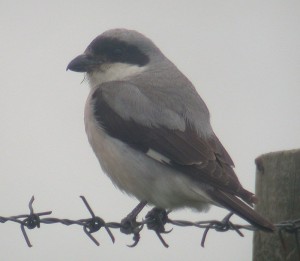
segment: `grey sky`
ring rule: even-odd
[[[53,217],[84,219],[88,214],[78,196],[85,195],[96,213],[107,221],[120,221],[138,202],[118,191],[102,172],[85,136],[83,120],[83,109],[89,86],[83,82],[83,75],[64,71],[68,62],[83,51],[92,39],[105,30],[117,27],[135,29],[151,38],[161,49],[192,81],[210,109],[214,130],[236,163],[236,171],[242,184],[250,190],[254,191],[255,172],[254,159],[264,152],[300,148],[300,87],[300,1],[220,1],[69,1],[8,1],[0,0],[1,61],[0,66],[1,81],[0,112],[1,121],[0,134],[1,155],[0,160],[1,190],[0,202],[1,210],[0,217],[26,213],[28,200],[34,193],[36,200],[34,204],[36,211],[53,210]],[[114,231],[116,243],[112,244],[104,231],[98,232],[95,236],[102,244],[97,248],[84,234],[79,227],[67,227],[60,225],[43,226],[38,230],[28,232],[34,248],[28,249],[17,224],[0,224],[1,260],[115,260],[119,259],[132,260],[238,260],[251,261],[252,233],[245,231],[245,239],[232,232],[224,233],[209,232],[204,250],[200,245],[203,230],[192,228],[175,228],[173,232],[164,237],[171,247],[166,250],[151,231],[144,231],[139,245],[134,250],[125,246],[131,243],[131,238]],[[214,207],[208,214],[192,213],[189,209],[173,213],[170,217],[191,220],[222,219],[227,212]],[[236,217],[235,222],[245,223]]]

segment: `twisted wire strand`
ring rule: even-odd
[[[222,221],[214,220],[210,220],[193,222],[184,220],[173,220],[168,217],[169,212],[155,208],[148,212],[148,213],[142,221],[138,221],[135,219],[130,222],[106,222],[100,217],[95,215],[94,212],[87,201],[84,196],[80,196],[90,215],[89,218],[75,220],[50,217],[48,216],[52,214],[52,211],[39,212],[35,213],[33,207],[34,197],[33,195],[28,204],[29,210],[29,214],[24,214],[7,217],[0,217],[0,223],[12,222],[19,224],[23,235],[28,247],[32,247],[32,245],[27,234],[26,229],[30,230],[33,229],[38,228],[43,224],[55,224],[59,223],[66,226],[75,225],[81,226],[85,234],[98,246],[101,245],[92,234],[104,228],[113,243],[115,242],[115,238],[111,230],[112,229],[119,229],[121,233],[133,235],[133,244],[127,246],[132,247],[137,245],[140,239],[140,231],[146,227],[150,230],[154,231],[161,242],[166,248],[168,245],[162,236],[164,234],[171,233],[172,229],[168,231],[164,228],[166,224],[172,224],[173,226],[190,227],[195,227],[204,229],[204,231],[201,242],[201,246],[204,247],[207,234],[211,229],[220,232],[224,232],[232,230],[236,232],[239,236],[243,237],[242,229],[252,231],[257,231],[258,229],[250,225],[233,224],[230,220],[233,213],[229,213]],[[299,219],[284,221],[275,225],[278,231],[281,242],[284,248],[285,244],[283,237],[283,232],[294,234],[297,250],[300,258],[300,217]]]

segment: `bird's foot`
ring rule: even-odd
[[[125,234],[133,234],[133,240],[134,240],[133,244],[127,246],[131,247],[135,247],[138,243],[140,238],[140,235],[139,234],[143,227],[143,224],[137,221],[136,219],[138,215],[146,205],[148,203],[145,201],[141,201],[123,220],[122,218],[120,231]]]
[[[166,231],[165,228],[165,224],[167,223],[168,219],[168,214],[166,210],[158,208],[153,208],[152,210],[147,213],[145,223],[147,224],[147,228],[150,230],[154,230],[161,242],[165,247],[169,247],[169,246],[165,241],[161,235],[162,234],[168,233],[172,231]]]

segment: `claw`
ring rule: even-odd
[[[170,229],[163,232],[164,234],[168,234],[172,232],[173,230],[173,228]]]
[[[161,242],[164,246],[164,247],[168,248],[169,246],[163,238],[160,233],[156,231],[156,235],[157,235]]]
[[[132,248],[136,246],[139,242],[140,238],[140,234],[138,233],[136,233],[135,235],[134,233],[133,240],[134,241],[133,244],[129,245],[127,245],[127,246]]]

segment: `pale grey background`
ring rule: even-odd
[[[87,83],[81,83],[83,75],[65,71],[66,66],[71,59],[80,54],[94,37],[109,28],[122,27],[138,30],[152,39],[161,49],[193,82],[211,110],[213,128],[235,161],[237,174],[245,187],[254,190],[255,173],[254,158],[263,153],[300,147],[299,91],[300,75],[300,5],[299,1],[232,1],[108,1],[99,0],[95,1],[6,1],[0,0],[0,69],[1,81],[0,112],[0,144],[1,148],[0,161],[0,215],[5,216],[26,213],[28,200],[34,194],[36,198],[35,207],[37,211],[53,210],[54,217],[80,218],[87,217],[87,212],[78,196],[82,194],[86,196],[96,213],[108,221],[120,221],[138,202],[117,191],[102,172],[85,136],[83,121],[83,108],[88,92]],[[84,234],[79,227],[67,227],[60,225],[43,226],[38,230],[28,232],[34,248],[28,249],[17,224],[0,224],[0,260],[129,260],[251,260],[252,244],[252,232],[245,232],[245,238],[241,238],[234,232],[223,233],[209,232],[204,250],[199,246],[203,231],[195,228],[177,228],[164,238],[170,245],[169,250],[163,247],[152,231],[143,231],[141,243],[134,250],[126,247],[132,239],[115,231],[116,243],[112,244],[104,230],[94,236],[102,243],[97,248]],[[222,219],[227,212],[214,207],[209,214],[192,213],[188,210],[173,213],[171,217],[191,220]],[[236,217],[236,222],[245,223]]]

